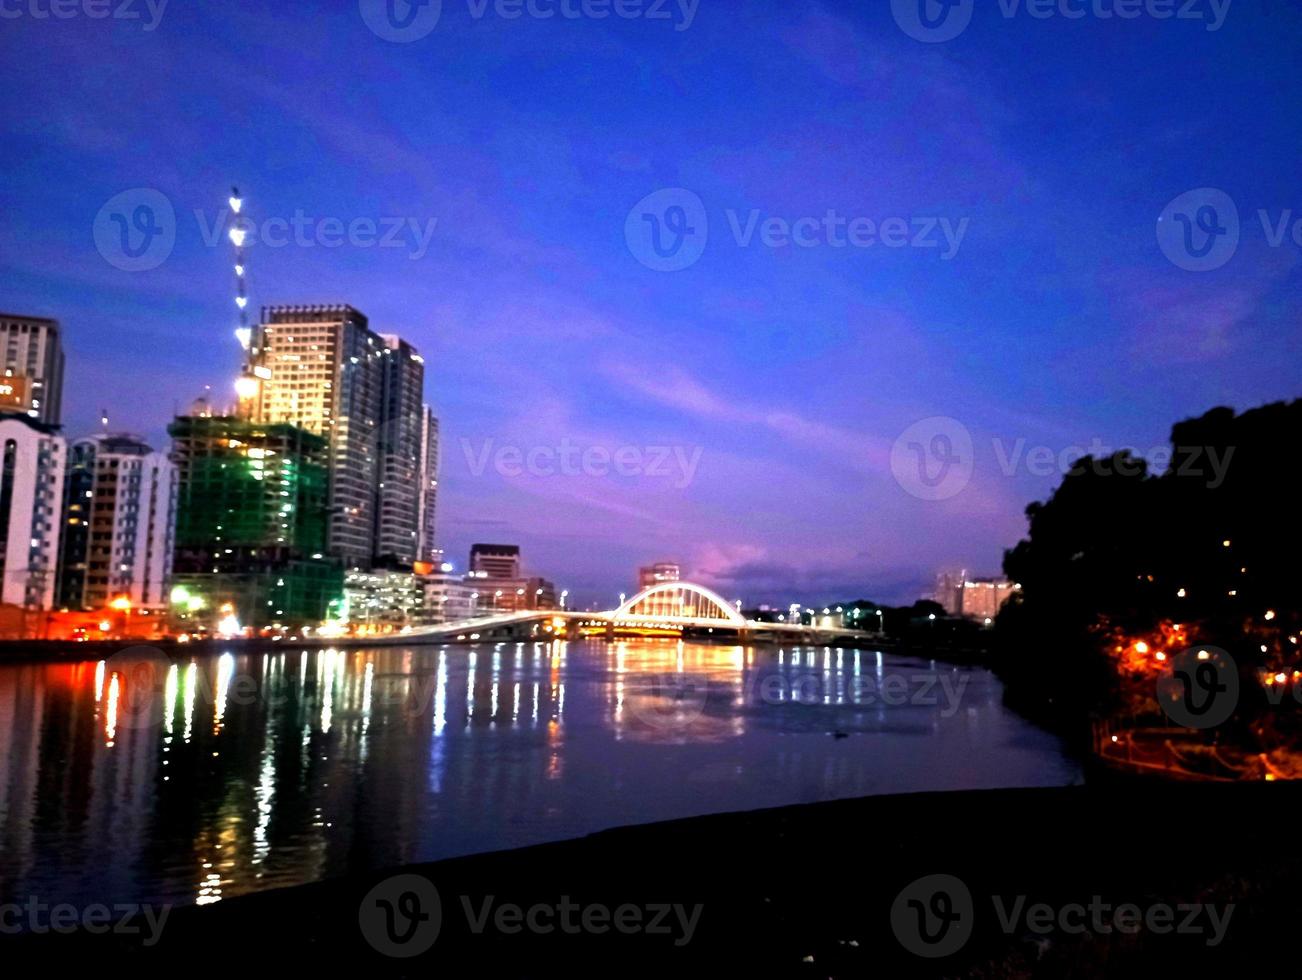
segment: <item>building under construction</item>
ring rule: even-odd
[[[178,478],[178,497],[173,586],[173,612],[182,620],[211,625],[222,606],[229,603],[242,626],[258,627],[281,625],[292,627],[322,622],[343,597],[342,564],[326,555],[328,519],[328,452],[326,439],[291,424],[260,424],[238,417],[207,414],[200,406],[192,415],[177,417],[169,428]]]

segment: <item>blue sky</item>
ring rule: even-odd
[[[753,602],[855,595],[912,600],[945,564],[991,573],[1023,531],[1025,503],[1046,496],[1060,477],[1027,461],[1034,446],[1055,457],[1073,446],[1162,446],[1174,421],[1223,403],[1243,408],[1299,394],[1299,274],[1296,68],[1302,44],[1302,11],[1285,2],[1235,3],[1213,31],[1211,2],[1196,5],[1204,19],[1030,16],[1022,6],[977,3],[969,27],[948,43],[920,43],[899,27],[890,4],[699,3],[689,24],[673,2],[673,19],[505,18],[500,9],[444,0],[436,27],[410,43],[387,42],[366,26],[359,3],[168,3],[155,22],[141,0],[138,19],[42,18],[10,0],[3,22],[6,151],[0,309],[59,317],[70,356],[64,408],[69,435],[94,429],[99,413],[161,442],[168,419],[208,385],[225,397],[237,365],[228,245],[215,229],[230,184],[241,185],[254,222],[304,220],[304,243],[249,248],[253,303],[349,302],[426,354],[428,398],[444,420],[442,542],[458,563],[474,540],[520,542],[528,565],[586,601],[609,602],[643,561],[678,558],[696,578]],[[1239,244],[1219,269],[1189,272],[1159,248],[1157,219],[1174,199],[1202,187],[1220,190],[1238,207]],[[950,258],[943,247],[834,246],[818,231],[807,247],[734,235],[750,221],[818,219],[835,216],[965,229]],[[157,190],[173,208],[175,245],[156,268],[127,272],[96,248],[107,202],[139,187]],[[675,272],[647,267],[645,246],[625,236],[631,208],[663,188],[699,204],[709,231],[698,260]],[[904,431],[935,417],[972,440],[961,489],[931,500],[892,466]],[[402,219],[394,248],[362,236],[331,248],[328,224]],[[625,452],[626,468],[546,466],[564,446]],[[545,462],[517,469],[512,451]]]

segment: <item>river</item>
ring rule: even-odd
[[[1056,739],[1002,706],[1000,682],[988,671],[862,650],[809,647],[743,647],[658,640],[286,651],[168,659],[147,649],[98,662],[0,665],[0,901],[199,903],[353,872],[569,838],[609,827],[705,814],[885,793],[1065,784],[1080,780],[1080,769]]]

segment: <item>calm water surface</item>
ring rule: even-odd
[[[857,650],[721,646],[650,640],[282,652],[136,661],[134,655],[74,664],[0,666],[0,901],[35,895],[48,902],[202,902],[357,871],[573,837],[602,828],[709,813],[892,792],[1066,784],[1080,776],[1056,739],[1002,707],[1000,683],[987,671]]]

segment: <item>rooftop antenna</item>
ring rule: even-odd
[[[253,345],[253,330],[249,327],[245,245],[247,229],[241,217],[244,203],[238,187],[233,187],[228,203],[233,217],[228,235],[234,248],[234,268],[236,280],[235,303],[239,311],[239,325],[234,332],[244,352],[240,375],[235,385],[239,400],[238,415],[247,418],[253,414],[261,386],[254,364],[258,350]]]

